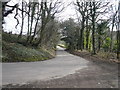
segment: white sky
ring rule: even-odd
[[[74,7],[73,3],[71,4],[70,3],[76,0],[64,0],[64,6],[67,6],[65,9],[62,13],[61,12],[58,19],[61,21],[66,20],[70,18],[72,18],[76,19],[77,17],[76,16],[75,5]],[[12,33],[19,33],[20,31],[20,23],[17,29],[15,29],[16,21],[14,18],[14,14],[9,14],[11,15],[8,15],[5,19],[6,24],[3,25],[5,30],[5,31],[9,32],[12,31]],[[22,0],[12,0],[7,4],[12,5],[13,5],[21,1]],[[115,5],[119,4],[118,3],[118,0],[100,0],[103,1],[108,1]],[[27,29],[27,27],[24,27],[24,32],[22,33],[26,33]],[[27,22],[26,22],[24,26],[27,26]],[[103,17],[102,15],[102,18],[107,18],[105,16]],[[70,4],[68,7],[67,5],[69,4]],[[29,0],[24,0],[27,1]],[[79,0],[81,1],[83,0]]]

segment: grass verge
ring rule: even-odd
[[[5,33],[3,33],[2,48],[2,62],[30,62],[37,61],[41,61],[53,58],[55,57],[55,54],[54,54],[50,52],[51,50],[50,51],[42,48],[35,48],[31,46],[25,46],[16,42],[17,35],[16,37],[16,35],[12,35]]]
[[[110,62],[120,63],[120,61],[115,58],[116,57],[114,53],[100,52],[95,55],[91,55],[91,53],[85,50],[81,51],[67,51],[70,52],[72,54],[79,56],[88,60],[97,61]]]

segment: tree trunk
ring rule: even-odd
[[[119,0],[118,13],[118,24],[117,37],[117,59],[120,60],[120,55],[119,57],[120,53],[120,2]]]
[[[112,52],[113,44],[113,32],[115,20],[115,16],[113,16],[112,27],[112,31],[110,32],[111,34],[110,35],[111,39],[110,46],[110,52]]]
[[[98,53],[100,51],[101,45],[101,38],[99,34],[98,39]]]
[[[31,17],[31,21],[29,33],[27,40],[27,44],[30,44],[30,41],[32,32],[33,22],[35,11],[36,4],[37,3],[33,2],[32,10]]]
[[[41,6],[41,10],[42,14],[41,19],[41,24],[40,33],[40,37],[37,43],[36,44],[37,48],[38,47],[40,43],[40,47],[41,45],[44,33],[45,23],[46,14],[45,13],[44,3],[42,1]]]
[[[22,22],[21,29],[20,33],[18,37],[18,42],[20,40],[23,32],[24,20],[24,13],[23,11],[22,13]],[[24,8],[24,2],[22,0],[22,12],[23,10]]]
[[[92,44],[93,54],[96,54],[95,45],[95,13],[96,11],[95,2],[92,2],[93,7],[92,14],[92,27],[93,25],[92,30]]]
[[[26,45],[29,39],[29,37],[30,31],[29,33],[30,22],[29,24],[30,20],[30,10],[31,4],[30,6],[30,2],[29,0],[28,12],[28,29],[27,34],[27,38]]]
[[[34,32],[31,38],[30,42],[31,44],[36,34],[37,28],[38,23],[39,19],[40,16],[38,16],[37,20],[35,25]]]
[[[84,46],[84,30],[85,24],[84,26],[85,22],[85,17],[83,15],[82,20],[82,27],[80,33],[80,44],[79,42],[80,46],[80,50],[82,51]]]
[[[88,50],[89,40],[89,36],[90,30],[88,26],[88,17],[89,19],[88,15],[88,11],[87,9],[87,13],[86,22],[86,50]]]

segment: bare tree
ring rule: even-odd
[[[46,32],[45,33],[45,28],[47,24],[47,22],[48,24],[50,20],[55,18],[55,16],[56,14],[61,12],[64,8],[65,7],[61,8],[62,2],[61,4],[58,0],[54,2],[48,2],[50,3],[46,2],[41,2],[41,28],[39,30],[39,39],[37,43],[36,42],[36,46],[40,46],[38,45],[42,46],[42,42],[45,34]]]
[[[40,3],[35,2],[31,2],[28,10],[29,11],[32,11],[27,13],[29,13],[28,18],[28,26],[31,26],[29,27],[28,27],[28,31],[27,44],[31,43],[32,39],[31,41],[32,37],[30,36],[32,36],[33,26],[34,17],[36,9],[36,6]],[[31,16],[31,20],[30,18]],[[30,9],[31,9],[32,10],[30,10]],[[39,9],[38,8],[38,10],[39,10]],[[31,14],[30,15],[30,13],[31,13]],[[29,20],[30,20],[30,21],[29,22]],[[30,24],[29,25],[29,23],[30,23]]]
[[[24,20],[24,12],[21,12],[22,16],[22,21],[20,34],[18,36],[18,42],[21,37],[23,32]],[[22,1],[22,11],[24,11],[24,4],[23,0]]]
[[[37,7],[38,7],[36,22],[35,25],[33,32],[33,34],[30,40],[31,45],[34,38],[36,35],[38,25],[40,18],[41,14],[40,16],[41,9],[39,9],[39,2]]]
[[[112,22],[112,27],[110,35],[111,39],[110,48],[110,52],[112,52],[113,46],[113,30],[115,26],[116,20],[116,16],[118,11],[116,9],[115,13],[113,12],[111,13],[113,13],[112,18],[110,18]],[[111,4],[112,10],[113,10],[113,6]]]
[[[81,51],[84,47],[84,35],[85,23],[86,15],[88,2],[84,1],[85,2],[80,2],[77,0],[77,2],[78,10],[81,15],[82,20],[81,21],[81,27],[80,34],[78,42],[78,45],[80,45],[79,48]]]
[[[118,9],[118,21],[117,24],[118,24],[117,28],[118,26],[117,31],[117,59],[120,59],[120,55],[119,57],[120,53],[120,2],[119,0]]]

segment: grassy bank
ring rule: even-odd
[[[35,48],[31,46],[25,46],[21,44],[16,42],[17,40],[17,35],[14,35],[6,33],[3,32],[2,37],[3,37],[2,40],[2,62],[27,62],[40,61],[50,59],[54,57],[55,56],[54,51],[55,50],[50,50],[43,48]],[[25,40],[23,37],[22,41],[24,42]]]
[[[72,54],[79,56],[88,60],[97,61],[111,62],[120,63],[120,61],[116,58],[116,54],[114,53],[104,52],[100,52],[95,55],[91,55],[91,53],[85,50],[81,51],[80,50],[76,51],[67,51],[70,52]]]

